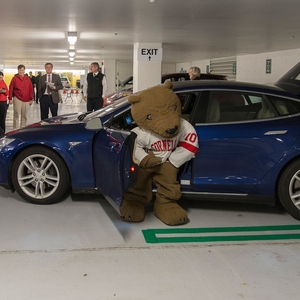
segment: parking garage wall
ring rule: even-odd
[[[253,55],[249,55],[241,56],[237,57],[237,73],[236,80],[241,81],[258,83],[267,84],[274,84],[279,78],[296,64],[300,61],[300,49],[293,49],[295,50],[280,51],[264,53]],[[269,62],[271,61],[270,70],[269,67]],[[268,61],[268,69],[267,66],[267,59]]]
[[[240,81],[257,83],[266,84],[273,84],[285,73],[293,66],[300,61],[300,49],[292,49],[294,50],[289,50],[263,53],[250,55],[236,56],[235,75],[235,80]],[[206,72],[207,64],[211,69],[210,60],[200,60],[198,61],[194,61],[178,63],[176,65],[176,72],[184,71],[188,70],[190,66],[199,66],[202,72]],[[271,60],[271,66],[269,71],[267,74],[267,61]],[[232,68],[232,72],[234,72],[234,68]],[[218,59],[222,61],[222,58]],[[228,58],[224,58],[225,61]]]

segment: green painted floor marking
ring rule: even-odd
[[[231,227],[222,227],[200,228],[178,228],[156,229],[150,229],[142,230],[146,243],[179,243],[202,242],[248,241],[278,240],[283,240],[300,239],[300,233],[289,233],[292,231],[300,230],[300,224],[298,225],[284,225],[262,226]],[[214,235],[192,236],[190,235],[213,233],[241,233],[244,232],[255,232],[259,234],[235,235]],[[279,231],[287,231],[287,233],[275,233]],[[171,236],[176,235],[178,236]],[[183,236],[188,235],[190,236]]]

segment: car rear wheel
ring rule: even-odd
[[[52,204],[58,202],[66,192],[69,186],[70,182],[69,174],[64,162],[60,157],[60,156],[51,150],[44,147],[35,147],[28,148],[19,154],[12,166],[12,181],[16,190],[21,197],[31,203],[38,204]]]
[[[300,160],[297,160],[287,167],[281,176],[279,180],[278,187],[278,193],[279,199],[284,208],[292,215],[295,219],[300,220]]]

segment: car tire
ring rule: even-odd
[[[28,148],[19,154],[15,160],[12,167],[12,181],[15,189],[20,196],[27,201],[34,204],[51,204],[59,202],[68,189],[70,184],[70,177],[66,165],[59,155],[50,149],[38,146]]]
[[[300,220],[300,160],[296,160],[287,167],[284,171],[280,177],[278,184],[278,194],[279,200],[282,205],[289,213],[293,217],[298,220]]]

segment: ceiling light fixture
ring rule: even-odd
[[[75,55],[75,50],[69,50],[69,55],[70,57],[74,57]]]
[[[71,61],[74,61],[74,57],[69,57],[70,62]]]
[[[68,32],[68,36],[67,37],[69,44],[74,45],[76,43],[77,39],[77,32]]]
[[[72,61],[69,63],[72,65],[75,63]]]

